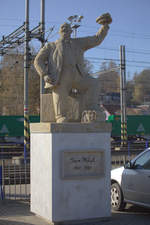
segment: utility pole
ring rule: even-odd
[[[40,25],[35,28],[30,32],[29,29],[29,0],[26,0],[25,11],[25,37],[24,44],[25,42],[24,53],[24,158],[26,162],[26,152],[30,151],[29,150],[30,137],[29,120],[28,100],[28,81],[29,65],[30,61],[29,57],[29,42],[31,38],[38,38],[41,42],[41,46],[42,48],[45,44],[45,0],[41,0],[41,12]],[[43,78],[40,78],[40,94],[43,94],[44,92],[44,85]],[[41,31],[37,32],[37,30],[38,29]],[[41,101],[40,104],[42,104]]]
[[[121,145],[122,147],[127,146],[127,127],[126,110],[126,65],[125,60],[126,62],[125,57],[125,46],[120,46],[120,97],[121,113]]]
[[[40,25],[41,39],[40,37],[41,45],[41,49],[45,44],[45,0],[41,0],[41,8],[40,21]],[[42,101],[43,97],[42,99],[42,94],[44,94],[44,81],[42,76],[40,76],[40,122],[41,120],[41,115]]]
[[[78,29],[80,25],[79,24],[75,24],[72,26],[74,33],[74,38],[78,37],[77,36],[77,29]]]
[[[45,44],[45,0],[41,0],[41,16],[40,20],[41,32],[41,40],[40,38],[41,42],[41,46],[42,48]],[[43,94],[44,94],[44,82],[42,77],[40,75],[40,95]],[[41,99],[40,101],[42,101],[42,97]],[[41,102],[39,103],[42,104]]]
[[[38,39],[41,43],[42,48],[43,47],[45,43],[45,0],[41,0],[41,16],[39,25],[35,27],[30,31],[29,28],[29,0],[25,0],[25,21],[23,25],[18,28],[10,34],[6,36],[3,36],[2,40],[0,42],[0,55],[2,56],[7,53],[10,49],[16,48],[17,45],[20,45],[24,43],[24,158],[26,162],[26,154],[29,149],[29,144],[30,140],[29,135],[30,137],[29,124],[29,119],[28,98],[28,78],[30,63],[31,58],[30,57],[30,49],[29,44],[30,40],[34,38]],[[40,85],[41,89],[40,93],[44,93],[44,89],[43,80],[42,80]]]
[[[26,0],[25,3],[25,29],[24,52],[24,158],[26,162],[26,152],[29,151],[29,141],[30,143],[29,136],[29,117],[28,100],[28,82],[29,64],[29,43],[30,39],[29,28],[29,0]]]
[[[78,37],[77,36],[77,30],[80,26],[81,21],[83,18],[83,16],[73,15],[75,16],[71,16],[67,18],[69,21],[74,33],[74,38]]]

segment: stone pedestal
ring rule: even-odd
[[[48,220],[53,223],[64,222],[79,222],[83,220],[89,220],[107,218],[111,217],[110,196],[110,170],[111,166],[110,145],[110,133],[111,129],[110,124],[106,124],[104,121],[100,123],[87,124],[73,123],[60,124],[52,123],[39,123],[31,124],[31,203],[31,211],[36,214]]]

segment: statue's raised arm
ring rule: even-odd
[[[109,13],[105,13],[105,14],[100,15],[102,16],[97,17],[96,22],[97,23],[101,25],[101,26],[96,34],[92,36],[82,37],[84,38],[78,38],[78,41],[81,48],[85,51],[96,46],[100,45],[101,43],[105,38],[107,34],[109,29],[109,25],[112,21],[111,15]]]

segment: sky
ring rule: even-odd
[[[150,69],[150,0],[77,0],[45,0],[45,10],[46,32],[46,38],[48,37],[48,41],[55,41],[59,37],[58,33],[59,27],[62,23],[67,22],[67,18],[72,15],[80,15],[84,16],[80,26],[77,31],[77,37],[80,37],[94,35],[100,27],[100,25],[96,23],[96,18],[102,14],[109,12],[112,17],[112,24],[110,24],[110,29],[107,36],[99,46],[89,50],[85,53],[85,57],[90,61],[93,66],[93,73],[101,70],[101,62],[109,62],[109,60],[113,60],[118,68],[120,64],[120,46],[125,44],[126,54],[126,73],[127,79],[132,79],[135,72],[139,73],[145,69]],[[9,34],[22,25],[25,20],[25,0],[1,0],[0,15],[0,41],[4,35],[5,36]],[[30,29],[31,29],[38,25],[40,21],[40,0],[29,0],[30,4]],[[38,50],[40,47],[40,43],[36,40],[32,40],[31,44]],[[50,28],[54,26],[53,32],[48,36]]]

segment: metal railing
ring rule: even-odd
[[[22,146],[17,144],[17,143],[10,144],[6,143],[8,145],[0,144],[0,199],[28,200],[29,202],[30,198],[30,159],[28,155],[27,160],[24,160],[24,149],[22,144]],[[121,145],[117,142],[112,144],[111,147],[111,161],[112,169],[115,168],[122,166],[128,161],[130,160],[145,149],[150,144],[146,141],[147,142],[138,143],[134,143],[128,142],[128,144],[125,149],[120,147]]]
[[[143,151],[147,148],[148,148],[150,143],[149,142],[148,140],[144,141],[128,141],[126,146],[122,147],[121,144],[121,142],[117,141],[111,143],[111,150],[112,160],[111,162],[112,168],[116,168],[124,165],[130,160],[134,158],[137,155]]]
[[[125,165],[127,162],[131,160],[141,152],[143,151],[141,150],[134,150],[130,151],[130,153],[127,151],[124,150],[114,151],[115,150],[111,151],[111,161],[112,169]]]
[[[8,142],[0,142],[0,160],[5,159],[11,159],[12,157],[19,156],[17,157],[23,156],[24,149],[23,148],[23,144],[19,143],[12,142],[6,143]]]
[[[23,199],[24,200],[29,200],[30,198],[30,164],[28,163],[24,163],[24,160],[21,159],[21,161],[18,159],[4,159],[6,160],[1,160],[2,175],[1,184],[2,182],[1,189],[1,199],[5,198],[6,199],[10,199],[19,200]]]

